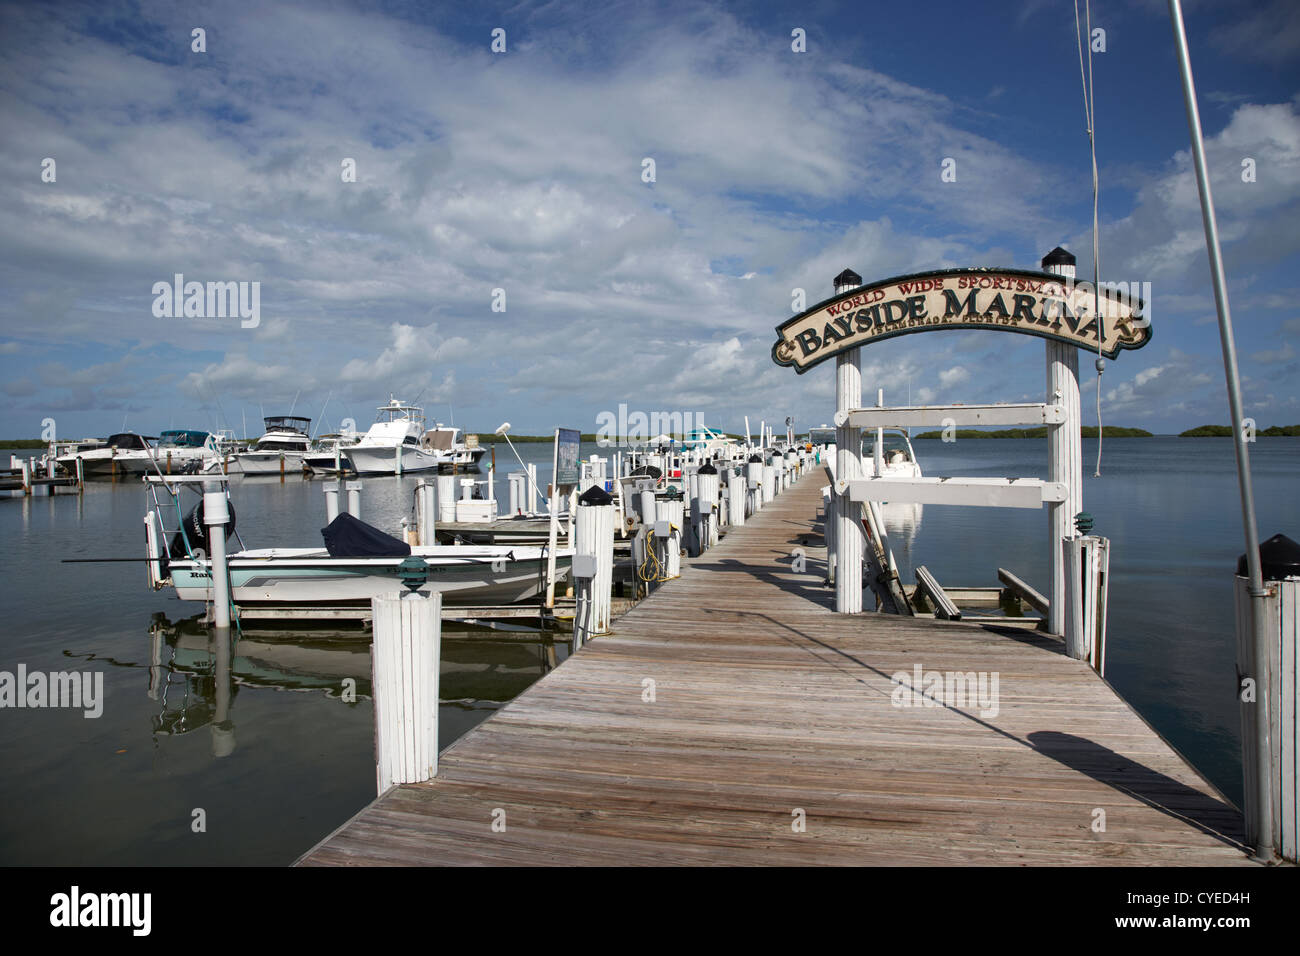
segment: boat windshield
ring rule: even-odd
[[[161,432],[160,439],[160,447],[201,448],[205,446],[209,437],[209,433],[195,430],[170,430]]]
[[[311,419],[299,416],[273,416],[264,418],[265,427],[267,432],[275,431],[282,432],[293,432],[306,435],[308,433]]]
[[[148,449],[148,445],[142,436],[132,433],[119,433],[109,437],[107,444],[117,449],[130,450]]]
[[[895,463],[901,461],[912,461],[913,457],[906,437],[900,433],[892,433],[886,432],[883,439],[883,458],[888,463]],[[864,458],[874,458],[875,435],[874,432],[863,440],[863,448],[862,453]]]
[[[816,445],[825,445],[834,444],[836,440],[836,432],[835,428],[827,426],[813,427],[809,430],[808,439],[809,443]]]

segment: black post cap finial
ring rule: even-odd
[[[1041,260],[1041,266],[1044,268],[1057,265],[1065,265],[1072,266],[1076,265],[1077,260],[1074,255],[1058,245]]]
[[[850,269],[847,268],[834,278],[833,282],[836,289],[848,286],[860,286],[862,283],[862,277]]]

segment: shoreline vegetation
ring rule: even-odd
[[[1156,437],[1232,437],[1231,426],[1215,425],[1203,425],[1180,433],[1175,436],[1158,436],[1144,429],[1115,426],[1104,426],[1104,438],[1133,437],[1137,438]],[[1018,428],[990,431],[975,429],[957,429],[952,436],[960,439],[971,438],[1006,439],[1031,438],[1046,438],[1048,430],[1044,427],[1022,429]],[[1300,437],[1300,425],[1274,426],[1256,431],[1256,437]],[[939,429],[913,435],[913,439],[942,439],[945,433]],[[1082,437],[1096,438],[1099,430],[1096,426],[1082,426]]]

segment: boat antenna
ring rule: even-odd
[[[316,432],[318,432],[324,419],[325,410],[332,395],[332,389],[327,393],[327,397],[324,404],[323,404],[321,412],[317,419],[317,426],[311,436],[314,441],[316,436]]]
[[[296,403],[301,393],[301,386],[297,391],[294,399],[288,414],[291,416],[293,412],[296,407]]]
[[[1098,446],[1094,477],[1100,477],[1103,432],[1101,412],[1101,379],[1105,365],[1102,355],[1103,318],[1101,312],[1101,293],[1099,279],[1099,181],[1095,142],[1095,98],[1093,90],[1093,62],[1091,41],[1088,44],[1086,77],[1084,71],[1084,43],[1080,28],[1078,0],[1074,0],[1077,39],[1085,110],[1086,129],[1090,144],[1093,196],[1093,211],[1092,234],[1094,277],[1093,285],[1095,320],[1098,332],[1097,357],[1095,364],[1097,373],[1096,408],[1098,423]],[[1084,0],[1086,35],[1091,39],[1090,0]]]

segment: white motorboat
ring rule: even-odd
[[[348,455],[350,449],[362,439],[360,435],[352,434],[334,434],[322,436],[315,442],[304,458],[304,463],[311,471],[328,473],[353,471],[354,467]]]
[[[247,549],[236,531],[233,511],[227,528],[227,563],[232,602],[239,607],[282,606],[329,608],[366,606],[373,597],[402,591],[414,580],[422,592],[441,591],[445,603],[479,605],[512,604],[538,595],[546,586],[548,548],[535,546],[409,545],[344,513],[324,529],[325,547]],[[156,590],[171,586],[181,600],[212,601],[212,568],[200,503],[174,529],[166,528],[163,517],[184,513],[179,499],[185,486],[202,493],[204,477],[164,478],[154,476],[147,482],[153,505],[146,515],[146,563],[150,586]],[[565,580],[571,568],[573,549],[556,549],[556,581]]]
[[[862,457],[864,474],[869,477],[874,476],[878,473],[886,477],[901,477],[918,478],[923,476],[907,433],[901,430],[888,429],[868,434],[863,438]],[[876,449],[877,440],[880,444],[879,465],[877,461]]]
[[[702,452],[702,457],[707,460],[720,460],[729,462],[742,458],[744,453],[744,447],[734,439],[704,426],[700,426],[687,435],[682,444],[683,450]]]
[[[436,423],[434,427],[425,432],[422,438],[422,443],[425,448],[437,451],[443,458],[439,465],[442,470],[453,467],[457,470],[472,471],[477,469],[481,459],[487,450],[479,444],[477,435],[463,436],[460,428]]]
[[[309,435],[310,418],[289,415],[285,416],[271,416],[264,418],[266,432],[250,449],[233,454],[228,465],[228,471],[248,475],[293,473],[302,471],[305,456],[309,453],[311,442]]]
[[[125,432],[112,435],[104,443],[84,448],[57,458],[57,462],[71,474],[76,473],[76,459],[81,458],[84,478],[113,477],[152,470],[153,450],[150,441],[157,441],[135,433]]]
[[[438,469],[445,459],[443,452],[424,443],[425,430],[423,409],[412,405],[407,405],[390,396],[390,403],[377,409],[381,418],[371,426],[361,440],[348,450],[348,456],[357,474],[399,474]]]
[[[203,430],[168,430],[162,432],[153,451],[158,470],[166,474],[180,474],[197,473],[221,460],[223,451],[219,436]]]

